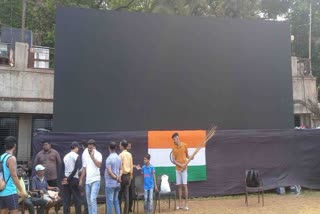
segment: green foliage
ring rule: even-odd
[[[264,17],[264,18],[271,19],[277,19],[277,17],[282,15],[287,17],[288,16],[289,8],[292,8],[294,5],[294,1],[290,0],[262,0],[261,3],[261,11]]]
[[[22,5],[22,1],[15,0],[15,1],[6,0],[2,0],[1,2],[0,0],[0,26],[7,27],[12,27],[10,26],[16,27],[20,27],[21,25],[21,19]]]

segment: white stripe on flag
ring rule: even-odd
[[[166,166],[166,167],[170,166],[174,166],[170,160],[170,154],[172,150],[173,149],[163,149],[153,148],[155,149],[150,148],[149,147],[148,152],[151,156],[151,164],[156,167],[162,166]],[[205,152],[205,148],[201,148],[199,152],[197,154],[194,159],[190,161],[189,166],[195,166],[206,165],[206,159]],[[188,150],[190,157],[196,149],[197,148],[189,148]]]

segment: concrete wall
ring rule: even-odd
[[[310,101],[313,103],[318,103],[318,98],[316,82],[316,78],[311,75],[310,64],[310,59],[305,59],[294,57],[292,57],[292,73],[293,95],[293,101],[301,101],[307,103]],[[294,103],[294,114],[300,115],[301,123],[306,125],[309,127],[314,127],[318,125],[317,119],[314,116],[309,109],[308,109],[303,105],[299,103]]]
[[[28,113],[53,114],[53,100],[54,78],[54,71],[49,69],[31,69],[27,68],[28,57],[28,45],[20,43],[17,43],[15,53],[15,67],[4,66],[0,66],[0,112],[11,113]]]
[[[293,100],[301,100],[305,102],[309,101],[310,100],[315,103],[317,103],[317,97],[316,82],[316,78],[314,77],[303,77],[293,76]],[[310,111],[300,104],[295,104],[294,107],[294,113],[310,113]]]

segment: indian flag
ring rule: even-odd
[[[175,181],[176,173],[176,169],[170,158],[172,149],[174,145],[173,139],[171,138],[172,134],[176,132],[179,133],[180,141],[187,144],[189,156],[191,156],[201,142],[203,142],[206,136],[206,131],[202,130],[193,130],[189,131],[148,131],[148,152],[151,156],[151,163],[156,169],[156,174],[167,174],[171,181]],[[199,181],[207,179],[206,168],[206,160],[205,147],[202,147],[193,160],[189,163],[188,168],[188,181]]]

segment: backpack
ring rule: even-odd
[[[7,179],[6,181],[4,175],[4,170],[6,162],[7,161],[4,161],[5,159],[8,160],[8,159],[11,155],[7,153],[3,155],[1,155],[0,164],[0,192],[4,190],[6,185],[6,184],[10,178],[11,176],[10,174],[8,178]],[[6,158],[8,155],[9,157],[6,159]]]
[[[161,178],[160,192],[162,193],[166,193],[171,192],[169,181],[168,182],[169,177],[166,175],[162,175]]]
[[[246,185],[249,187],[259,187],[260,185],[260,179],[258,170],[252,169],[250,170],[249,170],[246,176]]]

